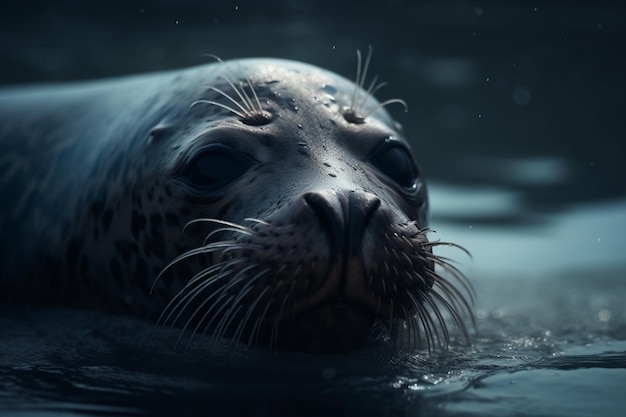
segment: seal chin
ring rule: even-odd
[[[275,212],[265,220],[247,219],[249,226],[213,219],[203,220],[223,226],[210,232],[205,245],[183,256],[181,260],[197,257],[202,259],[211,254],[208,266],[193,277],[166,308],[162,322],[175,324],[179,317],[184,319],[184,328],[211,334],[217,339],[225,337],[276,350],[296,350],[323,353],[345,352],[369,344],[376,322],[412,321],[416,313],[429,325],[427,339],[432,341],[437,324],[429,319],[424,309],[434,307],[428,296],[439,297],[433,290],[437,278],[431,245],[425,237],[426,230],[396,213],[370,193],[352,191],[331,193],[323,191],[305,193]],[[443,329],[441,314],[435,313]],[[440,280],[445,290],[447,284]]]
[[[300,314],[292,326],[285,325],[285,333],[278,336],[278,348],[282,350],[292,350],[307,351],[313,353],[344,353],[358,348],[367,344],[370,338],[375,320],[374,312],[368,310],[359,305],[343,301],[334,302],[314,307]]]

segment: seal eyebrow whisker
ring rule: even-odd
[[[364,91],[364,87],[372,55],[373,49],[370,44],[364,64],[362,66],[362,56],[360,50],[357,50],[357,72],[349,108],[344,108],[342,112],[343,117],[348,123],[357,124],[362,124],[373,113],[378,110],[391,104],[399,103],[403,105],[405,112],[409,111],[405,101],[399,98],[387,100],[374,106],[367,110],[363,109],[369,97],[373,97],[378,90],[388,84],[385,82],[377,83],[378,79],[377,74],[370,83],[366,91]],[[359,94],[363,94],[363,98],[359,98]]]
[[[192,107],[198,104],[210,104],[215,105],[233,113],[242,119],[246,117],[246,115],[245,114],[240,112],[229,106],[215,101],[209,100],[197,100],[191,104],[191,108]]]
[[[253,126],[259,126],[267,124],[272,121],[272,114],[264,109],[252,82],[249,76],[245,76],[245,84],[242,80],[237,83],[233,82],[230,77],[224,74],[220,74],[219,77],[224,79],[237,96],[239,100],[222,90],[212,86],[208,86],[209,89],[219,94],[236,106],[236,108],[210,100],[198,100],[191,105],[199,103],[212,104],[231,112],[240,118],[241,123]],[[209,56],[221,63],[227,72],[232,74],[232,72],[223,60],[215,55],[209,54],[204,54],[204,56]],[[245,88],[246,83],[250,90],[251,94]]]
[[[353,89],[353,93],[350,105],[350,110],[354,109],[357,95],[359,87],[361,87],[362,82],[361,81],[361,62],[362,58],[361,55],[361,51],[357,49],[356,54],[357,52],[357,66],[355,84],[355,88]]]
[[[250,105],[250,99],[246,100],[242,95],[239,90],[231,80],[230,78],[225,75],[219,75],[226,81],[239,97],[246,107],[247,108],[242,107],[235,99],[221,90],[214,87],[207,87],[221,94],[232,102],[236,105],[246,114],[253,112],[254,107]],[[223,60],[216,55],[212,54],[204,54],[204,55],[212,58],[221,63],[226,70],[228,70],[228,68]],[[247,97],[245,90],[241,89],[243,90],[243,94]],[[253,87],[250,85],[251,89]]]
[[[357,104],[356,109],[360,108],[365,105],[366,100],[367,102],[368,95],[372,96],[381,88],[387,84],[386,82],[382,82],[378,84],[376,84],[376,83],[378,79],[378,75],[376,75],[371,82],[367,90],[367,94],[364,94],[362,100]]]
[[[387,106],[391,104],[398,103],[403,105],[405,113],[408,112],[408,107],[405,101],[401,99],[389,99],[375,106],[366,112],[361,118],[365,119],[370,115],[379,109]]]
[[[263,109],[261,103],[255,90],[251,82],[249,77],[246,77],[249,87],[255,99],[257,106],[257,112],[260,112],[258,113],[263,114]]]

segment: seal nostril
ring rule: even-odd
[[[322,192],[312,192],[306,193],[303,197],[305,201],[311,208],[314,212],[324,228],[328,233],[335,253],[341,249],[341,243],[344,232],[344,227],[343,210],[340,202],[336,195],[324,191]]]
[[[331,244],[342,253],[347,256],[358,254],[365,228],[371,216],[381,204],[380,199],[375,195],[363,192],[351,191],[344,193],[334,193],[326,191],[306,193],[303,197],[306,202],[313,210],[331,238]]]
[[[381,203],[380,199],[375,195],[363,192],[351,192],[348,197],[347,226],[346,244],[348,245],[348,251],[349,255],[356,255],[359,251],[364,231],[373,213],[377,210]]]

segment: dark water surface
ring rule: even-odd
[[[430,186],[432,226],[442,240],[457,242],[471,251],[472,260],[459,251],[449,252],[476,287],[477,332],[470,347],[453,344],[447,353],[392,353],[385,345],[339,356],[250,352],[225,346],[226,353],[208,356],[208,340],[174,350],[177,333],[126,317],[63,309],[0,310],[0,416],[223,415],[325,415],[622,416],[626,407],[626,179],[625,104],[626,96],[626,7],[616,2],[567,2],[568,6],[528,2],[407,1],[335,3],[294,1],[220,2],[163,1],[20,3],[6,0],[0,7],[0,83],[8,84],[86,79],[203,64],[203,52],[223,57],[272,56],[308,61],[351,77],[355,67],[355,49],[374,45],[373,72],[390,81],[378,98],[403,97],[409,104],[409,113],[391,107],[390,112],[402,122]]]

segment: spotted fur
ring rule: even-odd
[[[465,317],[471,317],[468,283],[449,263],[433,254],[434,243],[428,241],[426,187],[418,171],[412,189],[399,184],[404,174],[385,161],[393,173],[385,174],[375,163],[380,147],[395,146],[408,156],[408,146],[397,125],[375,99],[362,90],[365,72],[356,85],[331,73],[304,64],[274,60],[245,60],[232,63],[221,63],[180,71],[81,84],[0,90],[0,223],[3,233],[0,242],[0,299],[14,302],[61,303],[135,314],[190,330],[192,335],[207,333],[236,340],[317,351],[350,350],[367,342],[374,323],[388,323],[385,339],[392,337],[393,322],[404,321],[418,337],[424,337],[428,346],[449,343],[448,318],[466,336]],[[217,146],[236,167],[240,157],[243,171],[232,175],[226,186],[202,186],[191,169],[207,150]],[[461,284],[460,290],[434,268],[439,265]],[[220,181],[223,174],[210,172],[207,181]]]

